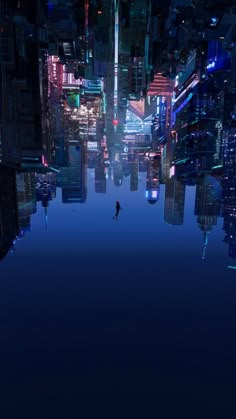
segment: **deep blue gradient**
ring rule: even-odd
[[[236,363],[236,271],[227,268],[229,262],[227,244],[223,243],[222,218],[210,234],[205,260],[202,260],[203,233],[199,229],[194,212],[195,187],[187,187],[186,193],[184,225],[174,228],[163,222],[164,186],[160,187],[160,201],[152,206],[145,200],[145,176],[140,179],[138,192],[129,192],[129,178],[118,189],[109,180],[106,195],[94,193],[94,179],[89,178],[88,198],[85,204],[62,204],[59,188],[56,200],[50,203],[48,229],[45,229],[43,209],[39,205],[37,214],[32,217],[32,229],[23,239],[17,242],[15,253],[7,256],[0,265],[0,334],[1,392],[0,417],[4,419],[99,418],[189,418],[234,418],[236,411],[234,404]],[[113,221],[116,200],[120,200],[122,210],[118,221]]]

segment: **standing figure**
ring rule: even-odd
[[[114,216],[113,217],[113,221],[114,219],[118,220],[118,216],[121,209],[121,207],[119,201],[116,201],[116,212]]]

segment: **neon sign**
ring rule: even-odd
[[[207,67],[208,70],[214,68],[215,68],[216,63],[214,62],[212,62],[208,64]]]

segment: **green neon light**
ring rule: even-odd
[[[76,95],[76,106],[79,107],[80,105],[80,96],[78,95]]]
[[[188,124],[190,125],[193,125],[198,122],[199,122],[199,119],[194,120],[192,123]]]
[[[230,265],[228,265],[228,268],[231,269],[236,269],[236,266]]]
[[[40,158],[41,160],[41,156],[35,157],[29,157],[23,156],[23,160],[32,160],[39,161]]]
[[[57,169],[52,167],[49,167],[49,169],[55,172],[60,173],[60,170]]]
[[[92,89],[90,90],[85,90],[85,93],[92,93],[90,94],[95,93],[99,93],[102,91],[99,89],[100,90],[96,89]]]
[[[176,162],[175,165],[181,164],[186,162],[190,159],[188,158],[184,159],[183,159]]]
[[[212,169],[222,168],[224,166],[222,165],[215,165],[217,166],[213,166]]]

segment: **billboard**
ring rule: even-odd
[[[224,49],[223,42],[222,40],[213,40],[208,42],[208,53],[207,68],[207,72],[210,73],[216,71],[222,70],[226,70],[230,69],[231,60],[230,59],[230,53]]]

